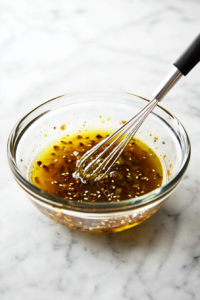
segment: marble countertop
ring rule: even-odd
[[[64,227],[43,216],[29,201],[11,176],[6,157],[6,144],[9,133],[16,122],[27,112],[46,100],[62,94],[75,91],[98,90],[126,91],[149,97],[160,82],[170,70],[173,62],[197,34],[200,27],[200,1],[167,0],[163,1],[153,0],[122,1],[118,0],[86,1],[54,0],[50,1],[28,0],[0,0],[0,48],[1,54],[0,141],[1,166],[0,171],[0,300],[47,300],[60,299],[103,300],[161,300],[175,299],[182,300],[199,299],[200,289],[200,154],[200,64],[186,77],[181,80],[161,104],[179,118],[187,130],[191,140],[192,150],[191,162],[182,182],[174,193],[156,214],[148,220],[134,228],[120,233],[99,235],[79,232]]]

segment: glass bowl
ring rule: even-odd
[[[115,203],[85,203],[75,202],[51,195],[40,189],[34,185],[29,181],[31,164],[33,160],[47,144],[69,133],[81,130],[81,132],[93,128],[107,128],[114,131],[118,128],[121,121],[130,119],[147,104],[148,100],[133,94],[116,92],[84,92],[82,93],[72,93],[60,96],[50,100],[39,106],[22,118],[14,127],[9,137],[7,150],[8,160],[11,170],[15,179],[28,196],[35,206],[44,214],[55,221],[72,228],[84,231],[97,232],[117,232],[134,226],[144,221],[156,212],[165,200],[179,184],[188,165],[190,157],[190,142],[187,134],[184,128],[178,119],[159,105],[154,110],[148,117],[139,130],[136,137],[143,141],[159,155],[166,171],[166,179],[162,186],[151,192],[142,196]],[[62,124],[66,125],[65,132],[60,129]],[[83,124],[88,124],[84,127],[83,128]]]

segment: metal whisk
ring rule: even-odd
[[[136,115],[124,125],[111,135],[106,138],[99,143],[90,150],[85,153],[77,163],[77,167],[78,169],[75,176],[80,178],[84,181],[93,181],[98,182],[108,173],[123,151],[129,143],[140,127],[145,120],[155,107],[175,84],[181,77],[183,75],[187,75],[190,71],[200,60],[200,33],[182,55],[178,59],[175,63],[172,70],[153,94],[154,98]],[[94,156],[98,150],[107,144],[109,145],[99,154],[98,154],[96,158],[90,162],[89,160]],[[114,147],[114,148],[103,160],[102,158],[106,153],[110,151],[111,147]]]

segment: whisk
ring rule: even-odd
[[[85,153],[77,162],[77,170],[75,177],[81,178],[82,181],[97,182],[101,180],[110,170],[121,154],[138,130],[142,124],[155,107],[184,74],[185,77],[200,60],[200,33],[198,35],[189,46],[183,53],[175,62],[172,70],[160,85],[155,91],[153,95],[153,99],[136,115],[121,127],[115,132],[103,140],[95,146],[90,150]],[[100,149],[105,146],[105,149],[100,152],[95,158],[90,161]],[[108,152],[112,149],[111,147],[115,148],[103,159],[107,152]]]

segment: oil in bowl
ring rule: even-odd
[[[133,138],[124,151],[112,167],[109,173],[96,184],[86,183],[81,180],[74,177],[74,173],[77,169],[76,165],[81,156],[109,135],[110,131],[93,129],[82,134],[72,134],[64,136],[55,141],[44,149],[35,160],[31,167],[30,176],[31,182],[44,191],[53,195],[78,202],[90,202],[94,203],[111,202],[118,202],[132,198],[136,198],[152,191],[161,186],[166,180],[165,171],[160,158],[150,147],[143,142],[135,138]],[[100,148],[91,159],[94,159],[103,150],[105,146]],[[112,152],[112,148],[108,151]]]

